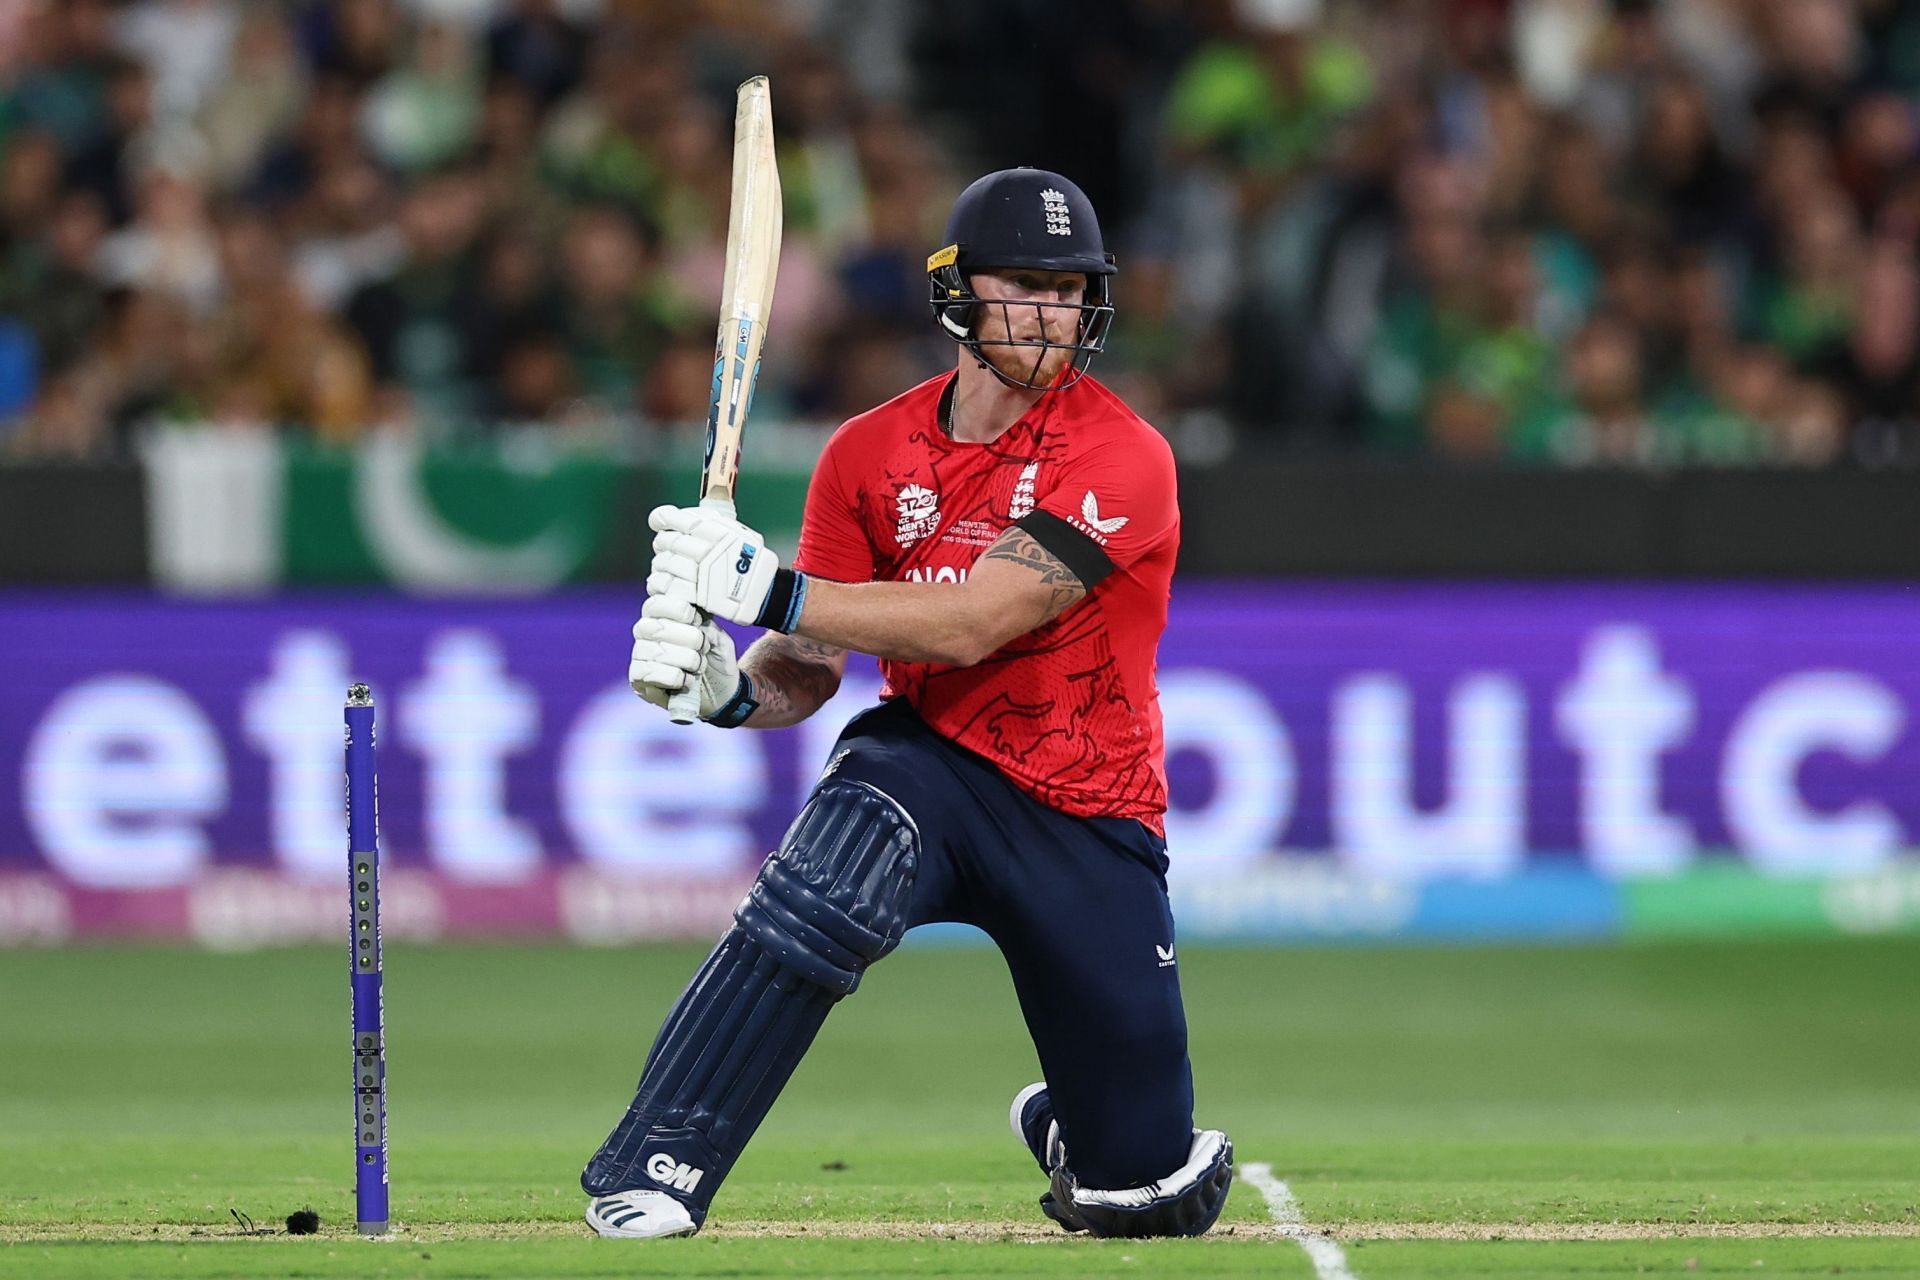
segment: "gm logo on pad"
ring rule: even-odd
[[[702,1177],[704,1170],[677,1161],[665,1152],[657,1152],[646,1160],[645,1169],[648,1176],[663,1186],[684,1192],[692,1192]]]

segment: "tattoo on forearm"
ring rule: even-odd
[[[785,722],[804,718],[833,696],[841,681],[839,662],[845,650],[798,636],[769,633],[753,643],[740,664],[752,679],[761,705],[755,719]]]
[[[1087,589],[1075,573],[1024,530],[1018,527],[1009,527],[984,554],[983,560],[1001,560],[1025,567],[1037,573],[1043,585],[1051,588],[1051,597],[1043,621],[1051,621],[1067,608],[1086,596]]]

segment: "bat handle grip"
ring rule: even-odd
[[[698,719],[699,705],[699,694],[697,684],[690,687],[681,689],[670,696],[668,708],[672,723],[679,725],[688,725]]]
[[[689,725],[699,718],[699,690],[696,678],[687,686],[671,695],[667,706],[672,722],[678,725]],[[735,518],[736,512],[735,504],[728,498],[703,497],[700,502],[701,508],[723,514],[730,519]],[[702,610],[703,622],[706,616]]]

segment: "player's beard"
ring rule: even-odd
[[[981,343],[981,352],[991,366],[1010,379],[1038,387],[1051,387],[1066,369],[1074,353],[1071,347],[1058,345],[1043,349],[1036,342],[1032,345],[1010,345],[988,341]]]
[[[991,366],[1009,379],[1037,387],[1051,387],[1067,368],[1075,353],[1070,345],[1072,329],[1065,326],[1050,326],[1065,329],[1064,333],[1048,333],[1048,341],[1055,345],[1043,348],[1038,337],[1009,340],[1009,328],[1005,314],[994,304],[980,330],[980,352]]]

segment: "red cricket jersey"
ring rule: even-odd
[[[1179,536],[1175,465],[1167,442],[1108,389],[1089,377],[1041,397],[1022,419],[991,444],[955,442],[938,425],[938,402],[956,374],[947,372],[846,423],[831,437],[811,481],[794,568],[835,581],[963,582],[978,557],[1016,520],[1094,587],[1084,600],[970,668],[881,660],[885,698],[904,697],[937,732],[992,761],[1016,784],[1042,802],[1071,815],[1134,817],[1162,835],[1166,796],[1164,741],[1155,675],[1157,643],[1164,630]]]

